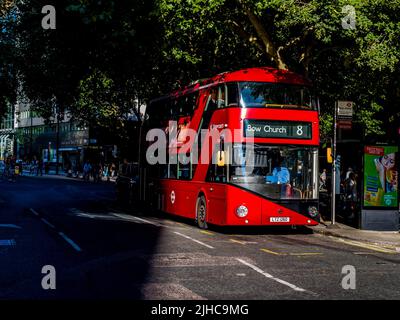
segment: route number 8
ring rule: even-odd
[[[302,126],[298,126],[297,128],[297,132],[295,133],[299,136],[302,136],[303,134],[303,127]]]

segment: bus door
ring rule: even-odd
[[[223,138],[215,147],[212,160],[210,164],[206,179],[207,183],[208,209],[208,221],[212,223],[223,224],[226,216],[226,185],[229,181],[229,167],[228,150],[224,150]]]

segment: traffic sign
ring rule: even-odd
[[[339,119],[351,119],[353,115],[353,102],[351,101],[338,101],[338,106],[337,115]]]
[[[338,128],[341,129],[352,129],[352,121],[351,119],[348,119],[344,120],[338,120],[337,125]]]

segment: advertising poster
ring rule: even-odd
[[[398,161],[398,147],[394,146],[366,146],[364,150],[364,196],[363,203],[364,207],[383,207],[392,208],[398,206],[398,164],[395,162]]]

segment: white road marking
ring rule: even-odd
[[[258,244],[258,242],[252,241],[248,241],[233,239],[229,239],[229,241],[243,245],[252,244]]]
[[[353,252],[353,254],[358,255],[373,255],[377,253],[373,252]]]
[[[0,246],[15,246],[16,244],[15,240],[13,239],[9,240],[0,240]]]
[[[295,291],[302,292],[306,292],[308,291],[304,289],[296,286],[288,282],[281,279],[277,278],[270,274],[264,271],[256,266],[245,261],[239,258],[237,258],[238,261],[247,266],[266,277],[289,287]]]
[[[39,216],[39,213],[32,208],[30,208],[30,210],[35,216]]]
[[[59,235],[68,243],[73,247],[76,251],[81,252],[82,250],[75,242],[63,233],[62,232],[58,232]]]
[[[62,237],[67,243],[73,247],[76,251],[81,252],[82,250],[75,242],[62,232],[58,232],[58,235]],[[53,229],[57,230],[56,229],[56,227],[47,220],[44,218],[40,218],[40,220]],[[31,207],[30,210],[34,215],[39,217],[39,213],[33,209]]]
[[[49,222],[44,218],[41,218],[42,223],[43,222],[50,227],[50,228],[55,229],[55,226]]]
[[[189,289],[185,287],[181,284],[173,283],[145,283],[141,288],[141,292],[144,299],[149,300],[206,300],[206,298],[200,296]]]
[[[160,227],[161,225],[158,223],[150,221],[149,220],[140,218],[135,216],[119,214],[118,213],[114,213],[113,215],[120,218],[127,220],[136,222],[139,221],[143,223],[145,223],[153,225]]]
[[[214,249],[215,248],[211,246],[200,241],[183,234],[182,234],[178,232],[173,232],[176,234],[180,236],[190,240],[206,247],[210,249]]]
[[[74,215],[75,217],[79,217],[92,219],[105,220],[115,220],[119,221],[122,219],[115,216],[114,213],[108,214],[95,214],[83,212],[75,210],[70,210],[70,214]]]
[[[0,224],[0,228],[11,228],[18,229],[22,229],[21,227],[14,224]]]

